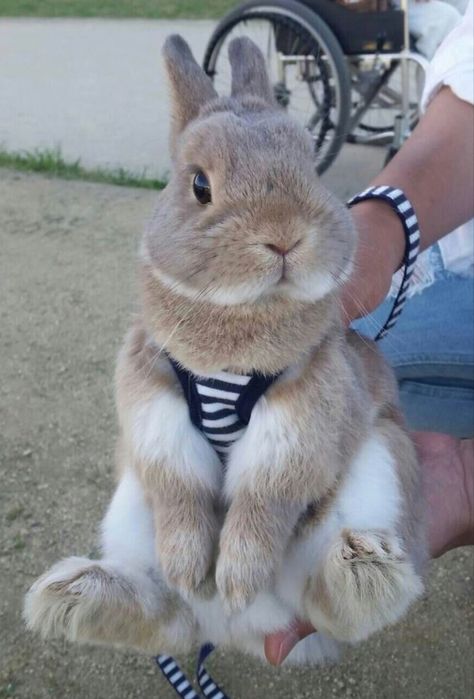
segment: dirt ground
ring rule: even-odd
[[[62,642],[43,642],[25,632],[21,618],[22,597],[29,584],[55,560],[69,554],[89,554],[94,550],[98,524],[112,491],[115,424],[112,385],[114,358],[134,306],[134,261],[137,237],[154,204],[156,193],[80,182],[67,182],[0,170],[0,357],[0,438],[1,460],[0,517],[0,698],[37,699],[123,699],[174,696],[148,658],[106,649],[69,646]],[[209,667],[233,699],[300,699],[307,697],[459,699],[473,696],[474,678],[472,623],[473,551],[459,548],[431,566],[427,595],[411,610],[406,620],[347,653],[340,667],[276,671],[232,654],[216,654]]]

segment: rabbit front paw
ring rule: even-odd
[[[269,551],[269,547],[264,546],[262,542],[255,539],[250,533],[239,536],[232,536],[230,534],[221,536],[220,549],[216,570],[216,581],[217,589],[226,608],[230,612],[241,611],[253,601],[257,593],[269,587],[272,580],[275,564],[274,560]]]
[[[165,578],[170,585],[185,594],[197,594],[203,597],[209,597],[213,591],[210,577],[217,537],[213,527],[208,521],[198,525],[190,526],[178,525],[166,531],[160,531],[158,536],[157,547],[160,564]]]
[[[345,529],[331,548],[322,569],[310,582],[307,589],[307,608],[311,621],[319,630],[327,632],[339,640],[352,642],[362,640],[383,627],[398,620],[408,607],[423,591],[422,581],[415,571],[412,563],[402,548],[396,536],[389,532],[369,530],[360,531]]]

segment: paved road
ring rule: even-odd
[[[164,176],[168,167],[168,99],[160,52],[164,40],[170,33],[181,32],[190,44],[198,61],[202,61],[205,46],[215,23],[211,21],[77,20],[54,20],[0,19],[0,144],[11,150],[60,147],[67,160],[81,159],[84,166],[125,167],[134,172],[146,170],[151,175]]]
[[[71,647],[61,642],[44,642],[25,633],[20,614],[22,594],[34,578],[60,557],[74,553],[88,555],[93,549],[99,522],[113,487],[112,464],[116,426],[112,386],[115,355],[135,304],[134,274],[137,237],[152,210],[157,194],[148,191],[57,180],[0,170],[0,697],[19,699],[175,699],[149,659],[108,649]],[[474,551],[460,548],[432,566],[427,594],[409,613],[405,621],[347,653],[341,666],[335,668],[275,670],[232,654],[219,654],[211,662],[212,671],[233,699],[327,699],[338,696],[356,699],[470,699],[474,692],[472,584]],[[352,159],[352,182],[362,187],[364,174]],[[337,191],[344,195],[344,180],[339,180]]]
[[[60,147],[67,161],[79,158],[84,166],[121,167],[159,177],[165,175],[169,167],[168,140],[169,106],[166,83],[160,52],[164,40],[170,33],[179,32],[188,40],[198,61],[202,61],[204,50],[214,25],[213,21],[71,20],[34,20],[0,19],[0,146],[13,150]],[[361,177],[364,183],[379,169],[383,157],[381,150],[353,148],[349,146],[328,174],[328,181],[341,189],[341,193],[354,193]]]

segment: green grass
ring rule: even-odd
[[[20,17],[115,17],[121,18],[126,17],[163,19],[186,18],[219,18],[233,7],[239,4],[239,0],[0,0],[0,16]]]
[[[65,161],[59,149],[12,152],[0,149],[0,167],[4,167],[23,171],[38,172],[65,179],[83,180],[92,182],[112,184],[122,186],[138,187],[150,189],[161,189],[167,184],[163,180],[148,178],[145,172],[141,175],[136,175],[123,168],[118,168],[114,170],[109,170],[100,168],[92,169],[86,169],[82,167],[79,160],[71,163]]]

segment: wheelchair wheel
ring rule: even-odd
[[[267,4],[257,0],[253,0],[235,9],[220,21],[209,42],[204,59],[204,69],[212,78],[219,94],[229,94],[231,77],[227,53],[228,44],[234,37],[245,35],[257,44],[265,56],[276,99],[283,108],[287,109],[290,115],[308,129],[314,142],[316,172],[321,173],[328,168],[345,142],[349,128],[350,104],[350,77],[345,58],[337,40],[325,22],[303,5],[293,0],[273,0]]]

